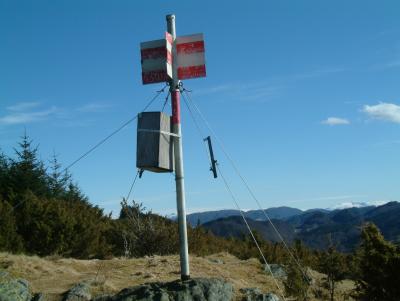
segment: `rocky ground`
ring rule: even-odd
[[[114,295],[125,288],[141,285],[145,283],[166,282],[172,282],[180,278],[179,265],[179,256],[156,256],[133,259],[116,258],[108,260],[82,260],[52,257],[42,258],[36,256],[14,255],[0,252],[0,271],[6,272],[14,278],[21,278],[28,281],[32,295],[42,292],[43,300],[55,301],[62,300],[65,293],[79,283],[83,283],[84,289],[88,289],[92,298],[101,295]],[[191,256],[191,278],[218,278],[232,285],[234,300],[242,300],[245,295],[251,295],[254,291],[247,288],[257,288],[259,293],[273,293],[279,296],[280,294],[272,277],[266,273],[257,259],[240,260],[230,254],[222,253],[204,257]],[[338,287],[338,300],[348,300],[343,297],[353,286],[352,282],[344,281]],[[311,270],[314,281],[311,291],[321,290],[318,285],[323,275]],[[156,287],[164,292],[163,283]],[[278,279],[278,284],[283,288],[282,279]],[[201,286],[203,279],[193,285]],[[311,300],[321,300],[320,296]]]

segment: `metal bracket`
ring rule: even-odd
[[[211,137],[209,136],[207,137],[203,140],[208,142],[209,153],[210,155],[211,164],[210,171],[214,172],[213,173],[214,178],[217,178],[217,167],[216,169],[217,160],[214,159],[214,155],[211,141]]]

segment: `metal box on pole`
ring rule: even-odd
[[[137,140],[137,168],[154,172],[172,172],[174,168],[173,140],[171,136],[171,117],[163,112],[143,112],[138,115]]]

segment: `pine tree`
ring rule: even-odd
[[[336,251],[335,247],[331,244],[327,251],[320,254],[319,259],[319,264],[318,264],[320,272],[321,272],[327,275],[323,278],[325,286],[328,288],[330,295],[330,300],[333,301],[336,287],[336,283],[344,279],[346,274],[346,266],[345,259],[343,255]]]
[[[400,251],[391,243],[386,241],[376,226],[372,223],[368,223],[363,227],[361,236],[362,240],[358,253],[358,258],[357,258],[359,269],[356,281],[356,292],[359,300],[363,300],[376,301],[380,300],[391,301],[399,300],[400,292],[400,272]]]
[[[0,151],[0,197],[6,198],[6,194],[8,190],[7,186],[8,182],[9,168],[9,161],[7,157]]]
[[[71,176],[68,172],[67,170],[63,171],[61,169],[61,165],[58,160],[55,152],[53,152],[53,155],[51,160],[50,161],[51,167],[51,171],[49,175],[49,186],[53,197],[56,198],[61,198],[65,195],[65,191],[68,186],[68,184],[71,180]]]
[[[310,285],[310,279],[304,275],[302,271],[298,267],[298,266],[294,264],[289,264],[287,271],[287,278],[284,282],[285,290],[288,295],[295,297],[299,301],[304,301],[308,300],[308,292]]]
[[[32,191],[36,196],[45,197],[49,195],[48,184],[48,179],[44,165],[38,158],[37,152],[38,148],[32,146],[32,142],[29,138],[25,132],[18,149],[14,149],[17,159],[11,160],[10,173],[10,179],[9,184],[14,193],[22,194],[28,190]]]
[[[22,243],[21,238],[16,231],[16,227],[15,218],[13,214],[12,206],[6,201],[0,198],[0,251],[5,251],[20,252],[22,249]]]

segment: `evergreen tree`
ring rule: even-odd
[[[8,188],[7,186],[8,184],[9,166],[9,162],[8,158],[0,151],[0,198],[1,196],[5,199]]]
[[[378,228],[373,223],[368,223],[363,227],[361,236],[362,240],[361,245],[358,251],[358,257],[357,259],[359,268],[358,272],[358,276],[356,280],[356,292],[358,300],[363,300],[376,301],[380,300],[391,301],[399,300],[400,292],[400,252],[394,245],[384,239]]]
[[[49,196],[48,183],[48,179],[44,165],[38,158],[37,151],[37,147],[32,147],[32,142],[29,138],[25,132],[18,149],[14,149],[16,156],[16,160],[11,160],[10,173],[10,179],[9,184],[14,193],[21,194],[28,190],[33,191],[35,195],[44,197]]]
[[[336,287],[336,283],[344,279],[346,274],[346,266],[345,259],[343,255],[336,251],[335,247],[331,244],[326,252],[322,252],[319,257],[319,271],[327,275],[323,278],[326,289],[328,288],[330,296],[330,300],[333,301]]]
[[[15,219],[13,213],[12,206],[8,202],[1,199],[0,196],[0,251],[5,251],[20,252],[22,249],[22,241],[16,230],[16,226]]]
[[[58,160],[55,152],[53,152],[53,155],[51,160],[50,161],[51,167],[51,171],[49,175],[49,187],[51,191],[51,193],[54,198],[61,198],[65,195],[65,191],[69,184],[71,180],[71,175],[69,174],[67,170],[63,171],[61,169],[61,165]]]
[[[304,275],[302,271],[294,264],[289,264],[287,271],[287,278],[284,282],[285,290],[288,295],[295,297],[299,301],[304,301],[308,300],[308,292],[310,285],[310,279]]]

